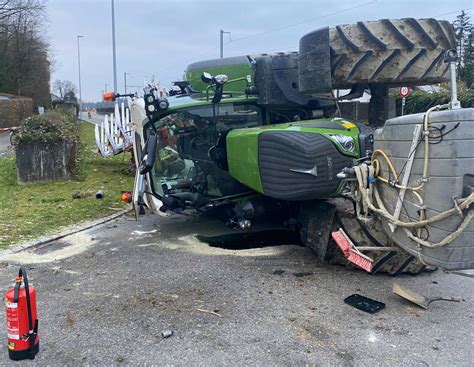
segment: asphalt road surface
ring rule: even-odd
[[[83,120],[90,122],[94,124],[100,125],[104,120],[104,115],[97,114],[95,113],[91,113],[90,119],[86,112],[83,112],[81,118]]]
[[[220,222],[187,218],[166,218],[150,216],[136,222],[126,217],[45,245],[13,254],[0,254],[0,285],[5,291],[13,285],[19,263],[28,263],[30,277],[38,292],[41,350],[35,361],[38,365],[115,364],[133,365],[149,363],[166,365],[286,365],[395,366],[469,366],[473,360],[473,278],[440,271],[415,277],[404,276],[397,278],[400,283],[428,296],[456,296],[464,298],[461,303],[435,302],[425,311],[391,293],[393,278],[386,276],[371,276],[361,271],[350,271],[340,266],[320,265],[308,248],[287,245],[244,250],[213,248],[196,240],[195,234],[216,234],[223,228]],[[376,314],[368,314],[346,305],[342,300],[353,293],[358,293],[386,303],[386,308]],[[5,321],[2,317],[0,327],[5,336],[5,350],[0,355],[0,364],[7,364]],[[167,339],[161,336],[163,330],[173,330],[173,335]]]
[[[5,133],[0,133],[0,157],[1,157],[12,152],[9,150],[10,142],[10,136],[9,132],[3,132]]]

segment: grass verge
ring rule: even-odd
[[[122,209],[126,206],[120,201],[120,194],[122,190],[132,191],[134,177],[127,172],[130,154],[128,153],[105,159],[98,155],[95,142],[93,125],[87,122],[82,122],[80,131],[82,144],[77,179],[73,180],[24,185],[17,185],[16,180],[15,156],[0,157],[0,247],[5,247],[54,232],[63,227],[94,219],[117,212],[117,209]],[[100,189],[104,190],[105,196],[102,200],[95,199],[95,192]],[[74,192],[84,193],[90,196],[79,199],[71,199]]]

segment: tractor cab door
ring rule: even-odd
[[[144,204],[154,213],[160,213],[159,210],[163,204],[158,198],[150,194],[151,190],[151,184],[150,173],[156,156],[157,142],[157,136],[149,133],[143,136],[136,130],[138,126],[145,124],[148,120],[144,112],[143,106],[138,103],[132,103],[131,110],[132,120],[135,125],[134,132],[132,136],[133,151],[136,168],[135,178],[132,199],[132,204],[135,214],[137,220],[140,213],[144,211]]]

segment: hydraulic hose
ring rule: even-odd
[[[425,114],[423,121],[424,149],[424,157],[422,181],[418,186],[412,187],[398,184],[398,174],[392,162],[386,153],[380,149],[375,150],[372,156],[371,163],[374,167],[375,171],[375,176],[378,180],[395,187],[399,189],[403,189],[413,191],[421,191],[428,179],[429,167],[429,115],[434,111],[440,111],[438,110],[449,108],[450,104],[445,104],[443,105],[439,105],[429,108]],[[390,171],[394,176],[394,183],[392,183],[387,179],[381,176],[381,167],[380,162],[376,159],[379,155],[383,157],[387,164]]]
[[[369,166],[362,164],[354,168],[357,179],[358,189],[355,196],[357,200],[361,202],[364,210],[370,209],[373,212],[385,218],[395,225],[402,228],[408,237],[424,247],[434,248],[447,245],[460,235],[470,223],[474,215],[474,210],[469,210],[463,221],[456,230],[441,241],[437,243],[433,243],[421,239],[413,235],[408,228],[421,228],[427,225],[447,218],[458,213],[458,210],[468,209],[474,201],[474,192],[457,204],[457,207],[449,209],[430,218],[417,221],[408,222],[404,222],[392,216],[386,208],[381,198],[377,187],[371,182],[367,187],[369,172]],[[369,196],[369,192],[374,195],[377,206],[373,204],[372,196]],[[364,219],[361,214],[359,209],[357,214],[360,219]]]

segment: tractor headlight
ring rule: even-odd
[[[217,84],[225,84],[228,80],[229,79],[227,75],[223,74],[218,74],[220,75],[215,76],[215,80]]]
[[[153,95],[149,95],[148,94],[147,99],[148,104],[150,104],[154,103],[155,99]]]
[[[334,141],[344,150],[350,153],[355,153],[356,149],[356,147],[355,142],[353,138],[349,136],[338,134],[328,134],[328,137]]]
[[[155,108],[153,104],[149,104],[147,108],[149,112],[154,112],[155,110]]]
[[[169,107],[169,103],[167,99],[161,98],[163,99],[159,99],[159,101],[158,105],[161,110],[165,110]]]

